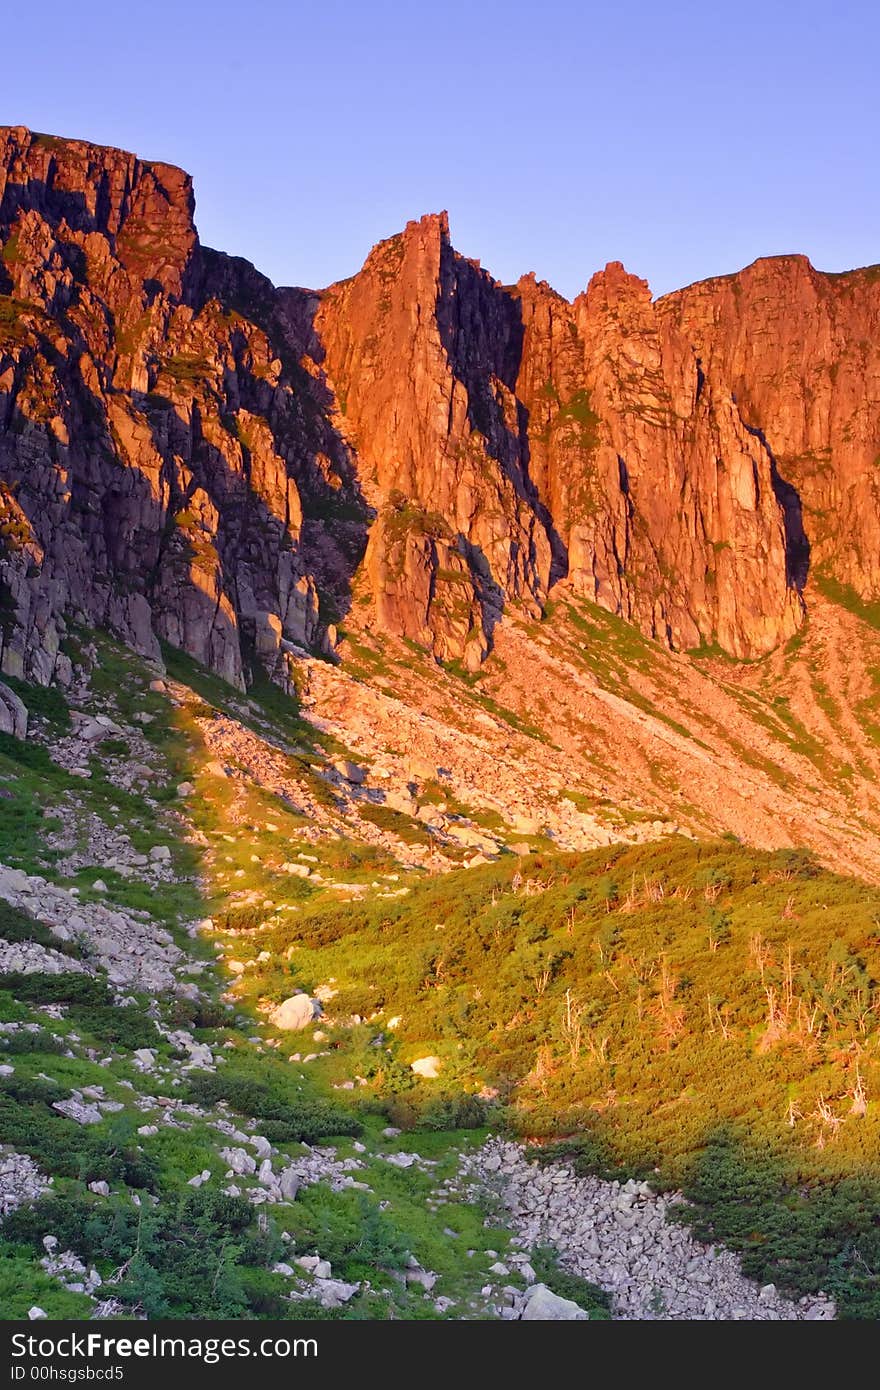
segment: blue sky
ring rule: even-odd
[[[357,270],[372,243],[425,212],[448,208],[455,245],[506,282],[531,269],[570,297],[609,259],[621,259],[660,293],[696,279],[736,269],[760,255],[800,250],[822,269],[835,270],[880,261],[880,80],[880,7],[868,0],[739,0],[620,0],[605,4],[567,0],[449,0],[442,4],[339,0],[157,1],[136,8],[98,0],[48,0],[4,15],[0,121],[120,146],[188,168],[195,178],[198,226],[204,242],[250,259],[277,283],[319,286]]]

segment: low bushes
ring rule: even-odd
[[[131,1005],[118,1005],[104,977],[71,972],[55,974],[34,972],[0,976],[0,990],[9,991],[17,1000],[40,1004],[62,1004],[67,1006],[69,1019],[83,1032],[91,1035],[110,1048],[133,1049],[157,1045],[157,1031],[143,1008]]]
[[[158,1167],[154,1160],[138,1150],[134,1119],[124,1116],[115,1117],[101,1126],[84,1127],[52,1110],[52,1104],[66,1096],[65,1089],[52,1083],[15,1077],[4,1079],[0,1085],[0,1135],[14,1150],[31,1155],[47,1173],[88,1182],[102,1180],[110,1183],[123,1182],[132,1187],[152,1190],[158,1183]]]
[[[72,1195],[44,1197],[29,1208],[20,1208],[2,1223],[3,1238],[42,1253],[42,1237],[48,1230],[58,1237],[60,1247],[73,1249],[84,1261],[102,1266],[106,1277],[115,1272],[112,1294],[127,1306],[152,1318],[240,1318],[258,1314],[280,1316],[284,1309],[280,1296],[286,1283],[264,1267],[280,1254],[280,1243],[273,1234],[259,1230],[252,1206],[245,1200],[206,1190],[192,1193],[154,1207],[133,1207],[129,1202]]]
[[[204,1105],[212,1105],[225,1100],[231,1108],[241,1114],[255,1117],[260,1123],[262,1133],[272,1142],[282,1144],[294,1142],[312,1143],[331,1136],[358,1135],[363,1127],[351,1110],[315,1094],[301,1093],[278,1078],[259,1077],[251,1070],[237,1072],[231,1064],[218,1073],[207,1073],[194,1077],[189,1086],[189,1099]]]

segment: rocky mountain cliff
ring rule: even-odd
[[[792,518],[802,506],[805,538],[793,552],[802,575],[807,565],[827,572],[868,600],[880,595],[880,493],[877,488],[880,442],[880,267],[873,266],[843,274],[819,273],[803,255],[761,259],[738,274],[699,283],[659,300],[656,311],[693,344],[704,371],[725,381],[747,426],[765,442],[787,487],[782,494]]]
[[[326,641],[315,583],[307,565],[307,512],[333,501],[337,488],[356,496],[354,473],[291,339],[275,291],[250,266],[201,249],[194,230],[191,180],[179,170],[77,142],[62,142],[14,128],[0,135],[0,226],[3,240],[0,315],[0,458],[6,543],[4,670],[42,680],[65,672],[57,654],[59,626],[68,618],[105,626],[142,653],[157,655],[159,637],[182,648],[236,685],[243,682],[243,652],[250,644],[282,678],[281,641],[316,647]]]
[[[739,659],[765,655],[793,636],[803,621],[807,568],[817,564],[867,598],[880,586],[875,458],[880,448],[880,279],[871,270],[822,276],[800,258],[767,261],[654,302],[645,283],[611,263],[571,305],[532,275],[506,287],[452,248],[445,215],[426,217],[373,249],[359,274],[322,292],[275,288],[249,264],[202,247],[194,230],[192,182],[182,171],[114,150],[10,128],[0,131],[0,501],[4,514],[2,669],[43,682],[69,674],[59,641],[70,620],[106,627],[142,654],[156,656],[161,638],[241,686],[254,656],[285,686],[298,653],[334,651],[337,623],[406,637],[443,660],[479,669],[505,610],[538,620],[559,581],[674,650],[717,647]]]

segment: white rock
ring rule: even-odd
[[[329,1308],[338,1307],[351,1299],[358,1291],[361,1286],[357,1283],[347,1283],[343,1281],[327,1278],[317,1277],[315,1284],[321,1306]]]
[[[312,871],[308,865],[292,862],[286,862],[281,865],[282,872],[305,879],[310,877]]]
[[[308,994],[300,993],[289,997],[273,1009],[269,1016],[270,1022],[277,1028],[288,1031],[299,1031],[309,1026],[320,1013],[320,1007]]]
[[[442,1065],[441,1059],[435,1056],[431,1055],[414,1060],[411,1064],[411,1069],[415,1074],[427,1079],[435,1079],[439,1076]]]
[[[589,1320],[589,1314],[573,1301],[562,1298],[554,1293],[543,1283],[533,1284],[528,1292],[526,1304],[522,1314],[522,1320]]]
[[[228,1164],[234,1174],[240,1176],[252,1174],[256,1172],[256,1160],[243,1148],[238,1147],[234,1148],[222,1148],[219,1155]]]
[[[103,1116],[96,1105],[86,1105],[73,1098],[69,1099],[55,1102],[51,1107],[66,1117],[74,1120],[81,1125],[96,1124],[101,1123]]]
[[[355,785],[361,785],[366,779],[367,774],[364,768],[346,759],[336,759],[331,764],[334,770],[345,780]]]

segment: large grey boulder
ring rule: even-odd
[[[572,1301],[555,1294],[543,1283],[534,1284],[528,1292],[526,1304],[522,1314],[522,1320],[589,1320],[588,1312]]]
[[[285,1169],[282,1173],[280,1179],[280,1189],[283,1200],[294,1202],[298,1194],[301,1184],[301,1180],[299,1174],[295,1168],[292,1166]]]
[[[241,1176],[252,1174],[256,1171],[256,1161],[244,1148],[235,1147],[220,1149],[220,1155],[229,1166],[233,1174]]]
[[[323,1308],[336,1308],[349,1301],[360,1289],[360,1283],[348,1283],[344,1281],[330,1278],[316,1278],[314,1287]]]
[[[279,1029],[298,1031],[308,1027],[321,1013],[321,1005],[304,992],[289,997],[273,1009],[269,1016],[270,1022]]]
[[[0,732],[10,734],[20,739],[26,738],[28,723],[28,712],[22,700],[7,686],[0,681]]]
[[[73,1120],[82,1125],[95,1124],[101,1124],[103,1117],[100,1109],[95,1105],[84,1104],[81,1100],[72,1097],[61,1101],[53,1102],[52,1108],[64,1116]]]

